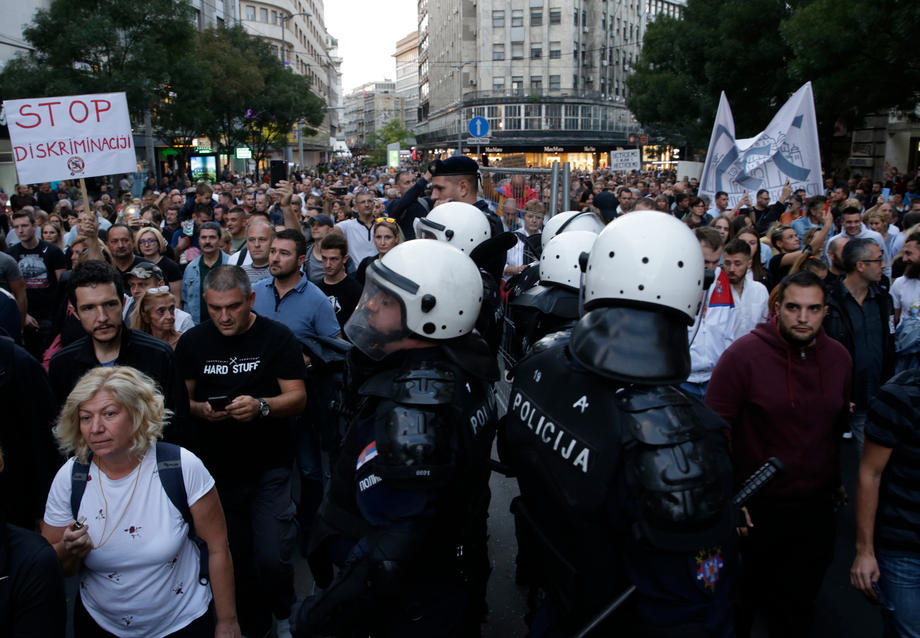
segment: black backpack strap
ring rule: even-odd
[[[169,499],[182,515],[188,526],[188,537],[198,548],[200,553],[199,582],[203,585],[207,585],[209,581],[208,549],[206,542],[196,534],[193,520],[188,503],[188,498],[181,467],[181,447],[158,440],[156,444],[156,455],[157,469],[160,481]]]
[[[92,462],[92,452],[88,452],[87,464],[83,464],[75,457],[72,467],[71,478],[71,494],[70,501],[72,513],[72,520],[77,521],[79,509],[88,479],[90,463]]]

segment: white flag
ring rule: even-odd
[[[699,192],[713,198],[718,191],[725,191],[729,197],[729,206],[734,206],[744,193],[748,193],[753,204],[757,190],[766,189],[770,194],[771,202],[777,201],[787,179],[793,189],[804,188],[808,196],[821,194],[823,189],[817,127],[811,82],[808,82],[793,94],[773,118],[765,130],[753,138],[736,140],[732,114],[725,93],[721,94],[720,102],[707,154]]]

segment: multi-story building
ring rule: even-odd
[[[525,154],[526,165],[544,166],[556,160],[567,161],[578,167],[591,168],[605,164],[607,151],[637,144],[639,126],[625,107],[627,92],[625,78],[638,58],[645,27],[657,14],[680,15],[686,0],[516,0],[444,0],[437,3],[419,0],[419,123],[416,134],[419,148],[438,153],[452,151],[469,136],[466,124],[474,117],[484,117],[489,121],[488,145],[479,149],[499,163],[504,156]]]
[[[403,101],[403,123],[407,130],[414,131],[418,120],[419,85],[418,78],[418,31],[414,31],[396,43],[396,51],[394,55],[396,67],[396,93]]]
[[[344,134],[347,145],[351,148],[367,148],[373,134],[392,120],[401,120],[404,108],[402,99],[396,92],[396,83],[390,80],[370,82],[358,87],[344,97]]]
[[[312,91],[330,107],[314,135],[300,139],[293,133],[283,155],[297,163],[301,163],[300,148],[302,144],[304,165],[313,165],[330,157],[332,152],[332,139],[339,135],[340,115],[341,87],[341,59],[337,54],[337,42],[326,30],[324,22],[324,8],[322,0],[239,0],[238,7],[240,22],[249,33],[267,41],[277,56],[295,72],[310,78]]]

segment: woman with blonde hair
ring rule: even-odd
[[[141,331],[168,343],[174,350],[178,339],[182,333],[175,330],[176,318],[175,320],[176,300],[167,286],[156,288],[148,289],[136,304],[131,313],[130,322],[130,328]]]
[[[168,415],[163,396],[149,377],[128,366],[94,367],[81,378],[65,401],[54,432],[63,453],[73,455],[56,474],[47,501],[41,533],[57,552],[66,573],[80,573],[80,587],[74,610],[74,637],[127,636],[239,637],[231,560],[224,516],[213,478],[195,455],[184,449],[159,442]],[[175,490],[167,491],[179,481],[185,490],[184,499],[177,505]],[[206,543],[207,554],[199,550],[198,538]]]
[[[363,285],[365,278],[365,272],[368,266],[374,261],[381,258],[395,246],[404,241],[404,236],[401,229],[394,218],[386,217],[377,217],[372,227],[372,235],[374,243],[378,253],[364,258],[358,265],[355,275],[356,280]]]

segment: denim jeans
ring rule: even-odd
[[[685,391],[696,398],[703,403],[708,386],[709,381],[697,383],[686,381],[680,384],[680,389]]]
[[[867,419],[867,411],[863,410],[854,410],[849,417],[849,424],[853,437],[857,444],[858,457],[861,458],[864,446],[865,436],[865,426]]]
[[[920,555],[893,554],[880,549],[876,554],[881,576],[879,582],[880,589],[894,608],[894,611],[882,610],[884,625],[884,638],[920,638]]]

